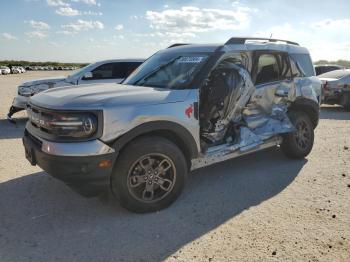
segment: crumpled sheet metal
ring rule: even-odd
[[[227,155],[238,150],[243,153],[258,147],[263,144],[268,140],[281,134],[292,132],[296,129],[287,116],[288,103],[289,97],[279,97],[275,95],[276,89],[274,88],[260,89],[260,100],[252,101],[250,100],[256,90],[248,71],[240,66],[231,63],[230,67],[238,72],[243,79],[244,84],[239,90],[241,93],[238,99],[231,99],[228,108],[229,111],[224,119],[220,120],[216,123],[215,135],[218,140],[223,138],[230,123],[232,123],[240,125],[238,133],[239,137],[233,141],[229,141],[225,144],[209,148],[207,152],[207,157],[218,157]],[[288,91],[288,86],[282,86],[282,91]],[[246,126],[242,125],[242,119]]]
[[[272,107],[271,114],[267,115],[262,113],[263,112],[255,109],[256,108],[251,109],[252,115],[249,115],[248,111],[246,115],[243,115],[243,119],[247,124],[247,126],[240,126],[239,133],[239,138],[233,142],[232,141],[225,144],[208,149],[207,155],[211,157],[216,156],[218,157],[226,155],[238,150],[241,152],[246,152],[255,148],[265,143],[265,141],[281,134],[295,131],[295,128],[291,122],[287,115],[287,102],[277,104],[273,104]]]
[[[255,87],[251,79],[249,72],[244,68],[240,66],[233,64],[231,64],[232,69],[236,69],[242,78],[244,83],[241,88],[241,94],[239,97],[238,101],[234,101],[230,100],[230,104],[231,103],[228,107],[229,112],[225,118],[221,120],[219,120],[216,124],[215,132],[221,133],[220,132],[227,127],[230,122],[237,122],[241,120],[242,116],[242,111],[244,107],[245,107],[255,90]]]
[[[293,125],[290,121],[287,115],[287,104],[276,104],[272,106],[272,111],[271,115],[267,115],[249,116],[244,116],[244,119],[250,129],[258,136],[263,140],[265,140],[275,135],[280,134],[286,133],[293,132],[295,129]]]

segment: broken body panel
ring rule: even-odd
[[[253,81],[251,78],[252,74],[248,72],[249,68],[244,68],[242,65],[232,64],[225,67],[236,71],[241,79],[241,83],[234,87],[230,87],[235,90],[230,92],[225,112],[222,113],[223,117],[216,122],[211,132],[202,132],[201,136],[211,141],[212,145],[207,144],[203,153],[200,157],[192,161],[192,169],[203,167],[212,164],[274,146],[279,145],[283,140],[282,135],[296,130],[288,117],[289,107],[297,100],[306,99],[312,101],[318,108],[320,101],[320,83],[317,78],[312,76],[308,78],[291,76],[281,81],[270,82],[254,86]],[[241,47],[237,45],[233,47],[240,53],[244,49],[249,50],[246,45]],[[254,59],[254,56],[248,54],[249,59]],[[234,128],[228,133],[230,126]],[[271,54],[271,47],[267,48]],[[248,64],[254,64],[251,60]],[[226,77],[226,71],[222,76]],[[280,53],[278,49],[274,51]],[[283,51],[287,51],[284,47]]]

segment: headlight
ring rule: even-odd
[[[29,118],[33,126],[40,128],[40,130],[48,134],[56,137],[67,138],[83,138],[81,139],[93,137],[97,133],[98,129],[98,116],[92,113],[78,112],[60,113],[62,112],[53,112],[37,110],[34,108],[28,107],[27,110]]]
[[[61,115],[56,115],[50,120],[46,122],[46,128],[57,136],[66,137],[84,138],[92,136],[96,132],[97,128],[97,120],[95,116],[88,114],[78,114],[69,116]]]
[[[48,89],[49,87],[49,85],[47,84],[37,84],[39,85],[35,85],[31,87],[33,92],[32,96],[33,95],[34,95]]]
[[[24,96],[31,96],[41,92],[48,89],[49,87],[49,85],[47,84],[36,84],[38,85],[24,86],[19,86],[18,90],[18,94]]]
[[[33,94],[33,90],[32,90],[31,86],[19,86],[18,90],[18,94],[24,96],[31,96]]]

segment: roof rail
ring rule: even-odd
[[[250,37],[231,37],[225,44],[225,45],[240,44],[246,44],[244,43],[248,40],[265,40],[269,42],[284,42],[288,44],[296,45],[300,46],[299,45],[298,43],[286,40],[276,39],[268,38]]]
[[[191,45],[187,43],[176,43],[174,44],[173,44],[168,47],[167,48],[167,49],[179,46],[187,45]]]

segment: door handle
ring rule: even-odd
[[[290,93],[286,90],[278,89],[280,90],[276,90],[275,95],[278,97],[288,97],[288,93]]]

